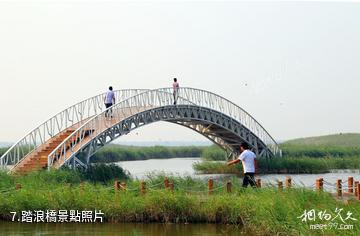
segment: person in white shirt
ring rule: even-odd
[[[256,183],[255,181],[254,174],[257,173],[257,166],[256,157],[255,153],[250,150],[249,151],[249,147],[247,143],[241,143],[240,148],[241,153],[238,158],[238,159],[231,161],[226,164],[230,165],[235,164],[241,161],[242,162],[244,175],[242,187],[246,187],[250,184],[252,187],[256,187]]]
[[[115,94],[114,94],[112,86],[110,86],[109,89],[106,94],[104,98],[104,102],[106,109],[114,105],[115,103]],[[112,109],[110,109],[105,112],[105,117],[109,117],[110,115],[112,118]]]
[[[176,105],[178,96],[179,88],[179,83],[177,82],[177,78],[174,78],[173,81],[174,81],[173,84],[173,91],[174,103],[172,104]]]

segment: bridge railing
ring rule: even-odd
[[[93,117],[76,130],[57,147],[48,157],[48,165],[49,169],[55,162],[65,163],[67,161],[84,146],[90,142],[95,137],[104,132],[104,126],[109,128],[124,119],[146,110],[164,106],[172,106],[174,102],[173,88],[162,88],[160,89],[150,90],[136,95],[116,104],[112,107]],[[219,111],[240,122],[263,141],[275,155],[278,150],[276,142],[260,124],[251,116],[241,108],[223,97],[207,91],[191,88],[179,88],[177,96],[177,104],[182,105],[195,105],[204,107]],[[110,110],[112,117],[108,118]]]
[[[0,157],[0,167],[5,168],[9,165],[16,165],[27,155],[35,150],[41,145],[51,138],[63,131],[76,125],[80,125],[90,118],[100,113],[106,109],[104,105],[104,97],[106,93],[103,93],[84,100],[76,104],[71,106],[52,117],[35,128],[14,144]],[[121,101],[140,93],[146,91],[146,89],[126,89],[114,91],[116,102]]]
[[[56,162],[64,163],[76,153],[93,138],[101,134],[105,128],[114,125],[113,121],[119,122],[124,119],[140,112],[159,107],[172,105],[174,100],[172,92],[157,89],[155,90],[150,90],[136,95],[118,103],[90,119],[77,129],[52,151],[48,157],[48,167],[50,168]],[[196,105],[180,97],[178,99],[179,104],[190,105]]]
[[[260,139],[271,150],[273,154],[279,154],[280,152],[277,142],[273,138],[261,124],[253,117],[247,112],[243,109],[234,103],[227,99],[221,96],[211,92],[199,89],[193,88],[184,87],[179,89],[179,94],[182,98],[195,104],[199,106],[206,107],[215,110],[219,111],[238,121],[242,124]],[[162,89],[163,90],[168,92],[173,90],[168,88]]]

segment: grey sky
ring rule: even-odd
[[[59,1],[48,3],[41,1],[18,1],[0,2],[0,73],[1,87],[0,100],[1,108],[0,141],[15,141],[49,117],[80,100],[105,91],[110,84],[116,89],[127,88],[153,88],[170,86],[172,77],[178,77],[181,86],[202,88],[222,95],[249,111],[277,140],[342,132],[360,132],[360,96],[360,3],[284,2],[135,2],[80,2]],[[201,136],[185,128],[159,122],[139,130],[121,140],[151,141],[204,140]]]

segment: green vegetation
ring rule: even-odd
[[[275,188],[251,189],[239,190],[240,184],[236,178],[232,179],[234,188],[232,193],[227,193],[223,187],[225,182],[215,181],[214,193],[208,196],[205,182],[197,179],[174,177],[169,178],[174,184],[175,188],[173,193],[163,187],[164,176],[149,176],[146,186],[147,190],[145,194],[141,194],[139,190],[139,181],[129,179],[125,180],[128,190],[115,192],[112,181],[105,184],[86,182],[82,183],[78,173],[68,170],[61,170],[54,172],[39,172],[24,176],[10,176],[4,173],[0,173],[1,189],[12,188],[17,182],[23,186],[20,190],[12,190],[8,192],[0,191],[0,214],[3,219],[11,219],[11,211],[19,212],[23,210],[57,210],[61,209],[88,210],[101,210],[104,214],[104,219],[108,222],[172,222],[176,223],[187,222],[202,222],[232,224],[238,225],[240,231],[247,234],[275,235],[280,232],[284,235],[293,234],[309,235],[315,232],[309,229],[309,224],[327,223],[318,219],[314,222],[302,222],[299,218],[305,210],[312,210],[334,212],[336,207],[343,208],[344,217],[349,210],[356,219],[360,214],[360,205],[356,202],[351,202],[347,204],[337,201],[328,193],[319,193],[301,188],[286,190],[280,192]],[[360,228],[355,224],[351,233],[360,234]],[[335,235],[339,232],[330,229],[323,232]]]
[[[360,134],[358,133],[343,133],[345,134],[340,133],[342,134],[337,134],[321,136],[302,138],[290,140],[285,142],[284,144],[294,145],[307,146],[326,146],[347,147],[360,147]]]
[[[0,156],[1,156],[6,152],[8,148],[0,148]]]
[[[159,159],[163,159],[179,157],[197,157],[201,156],[201,154],[205,147],[164,147],[162,146],[146,147],[124,146],[116,145],[110,145],[103,148],[92,157],[92,162],[113,162],[124,161],[153,159],[154,158]]]
[[[0,182],[10,183],[13,184],[15,180],[19,181],[22,184],[24,180],[28,184],[35,186],[40,183],[59,184],[68,183],[77,184],[81,182],[86,181],[96,183],[106,183],[115,179],[129,179],[129,174],[120,167],[114,164],[92,164],[89,168],[82,170],[74,171],[65,167],[58,171],[57,170],[51,171],[38,171],[32,172],[24,176],[15,176],[9,175],[2,173]],[[0,189],[4,187],[5,188],[6,186],[0,185]],[[11,179],[12,183],[10,181]]]
[[[303,173],[310,174],[325,173],[332,169],[360,169],[360,158],[351,157],[347,158],[311,158],[307,157],[289,158],[283,157],[285,158],[274,158],[269,161],[263,158],[258,159],[258,168],[259,173],[264,174],[269,174],[273,173],[282,174],[288,173],[293,174],[298,174]],[[231,166],[227,166],[225,162],[204,161],[196,162],[192,167],[198,172],[204,174],[221,174],[219,173],[235,174],[239,175],[243,172],[241,164]]]
[[[360,169],[360,134],[341,134],[337,135],[332,135],[299,139],[287,141],[279,146],[283,152],[283,158],[272,158],[270,162],[269,160],[258,158],[259,173],[265,174],[266,173],[325,173],[332,169]],[[208,174],[213,173],[233,173],[238,174],[242,173],[242,165],[236,165],[236,168],[226,166],[226,164],[217,162],[208,162],[212,160],[226,160],[225,152],[218,147],[214,146],[207,149],[201,154],[204,161],[194,164],[194,169],[199,172]]]
[[[285,143],[280,146],[282,150],[284,158],[285,157],[303,157],[303,156],[315,158],[332,157],[360,157],[360,146],[356,147],[333,146],[327,146],[323,145],[319,146],[313,145],[312,146],[308,145],[301,145],[289,144]]]
[[[212,145],[209,147],[205,148],[201,154],[201,157],[206,160],[213,161],[221,161],[226,160],[226,152],[218,146],[216,145]]]

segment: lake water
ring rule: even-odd
[[[207,236],[230,235],[243,235],[236,226],[215,224],[161,224],[153,223],[149,224],[135,223],[120,223],[116,224],[104,223],[85,223],[81,224],[61,223],[63,224],[43,223],[24,223],[2,222],[0,220],[0,235],[12,236],[23,235],[36,235],[40,236],[57,235],[67,235],[80,236],[84,235],[88,236],[97,235],[95,236],[118,235],[145,236],[160,236],[164,235],[179,236],[188,235],[201,236],[205,235]]]
[[[163,172],[170,175],[170,174],[184,176],[191,176],[197,178],[205,178],[213,177],[214,179],[223,180],[228,179],[234,175],[224,175],[220,174],[212,175],[200,175],[196,174],[192,167],[193,163],[200,161],[200,158],[172,158],[170,159],[155,159],[135,161],[129,161],[117,162],[117,164],[130,172],[133,177],[141,179],[145,179],[148,173],[156,173]],[[348,177],[351,176],[356,180],[360,180],[360,175],[359,170],[334,170],[330,173],[318,174],[274,174],[258,175],[257,177],[262,179],[262,183],[265,185],[276,184],[278,180],[284,181],[287,176],[291,177],[294,185],[312,188],[314,187],[316,179],[321,177],[325,179],[324,189],[331,192],[335,192],[335,184],[337,179],[342,179],[344,188],[346,187]]]

